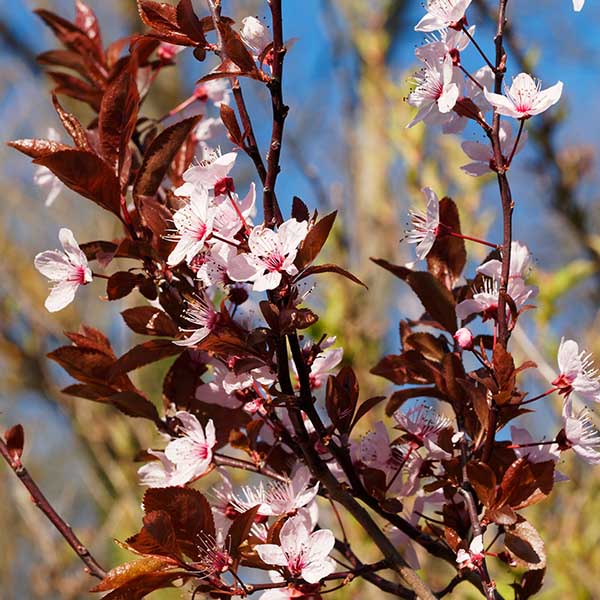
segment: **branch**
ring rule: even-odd
[[[268,0],[272,16],[273,44],[272,77],[268,84],[271,95],[272,111],[273,117],[271,139],[267,156],[267,170],[263,193],[263,207],[265,224],[270,227],[281,224],[283,220],[275,194],[275,185],[280,169],[279,164],[285,119],[289,110],[283,101],[282,89],[283,69],[283,62],[286,50],[283,40],[283,32],[281,0]]]
[[[321,482],[328,492],[331,498],[346,508],[378,547],[390,563],[391,568],[397,571],[405,583],[423,600],[434,600],[435,597],[429,588],[407,564],[404,559],[370,515],[340,483],[332,474],[326,464],[317,453],[304,424],[301,412],[296,403],[296,399],[289,374],[288,356],[285,338],[280,338],[277,347],[277,358],[279,379],[283,393],[288,397],[287,408],[297,440],[307,465],[314,476]]]
[[[35,505],[40,509],[76,553],[86,566],[85,571],[96,578],[101,579],[105,578],[106,572],[98,563],[87,548],[79,539],[69,525],[62,519],[51,505],[32,478],[27,470],[22,464],[19,458],[12,455],[4,439],[0,438],[0,453],[6,462],[25,487],[29,492]]]

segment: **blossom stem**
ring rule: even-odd
[[[450,230],[446,231],[447,236],[448,235],[477,243],[490,247],[494,249],[499,250],[501,247],[497,244],[492,243],[481,239],[466,235],[460,234]]]
[[[213,232],[212,231],[211,236],[212,237],[220,241],[235,247],[239,247],[239,244],[234,241],[230,239],[224,238]]]
[[[557,440],[553,440],[549,441],[544,441],[522,444],[513,444],[506,446],[506,447],[510,449],[514,449],[532,447],[536,447],[542,445],[550,445],[558,443]]]
[[[249,234],[250,228],[243,215],[236,201],[228,190],[228,196],[235,211],[238,217],[241,221],[243,225],[246,234]]]
[[[525,401],[521,402],[521,406],[532,403],[549,395],[558,390],[560,388],[554,387],[550,389],[539,395]]]
[[[517,136],[509,157],[507,159],[505,168],[508,169],[512,162],[514,156],[516,152],[524,129],[525,119],[521,119]]]
[[[481,90],[483,91],[483,85],[472,76],[465,68],[461,63],[459,67],[462,72]]]
[[[476,41],[474,37],[470,33],[467,28],[463,23],[462,30],[472,43],[482,57],[486,63],[492,70],[492,71],[496,72],[496,68]]]

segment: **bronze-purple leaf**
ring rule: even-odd
[[[66,186],[116,215],[120,214],[120,189],[118,180],[115,174],[103,160],[93,153],[79,150],[63,150],[38,158],[33,163],[45,166],[57,176]]]

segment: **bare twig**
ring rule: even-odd
[[[72,529],[58,514],[44,495],[27,470],[22,464],[20,459],[12,456],[4,440],[0,437],[0,453],[6,462],[31,495],[33,501],[76,553],[86,566],[86,572],[95,577],[101,579],[105,578],[106,572],[99,564],[92,555],[86,546],[81,542]]]

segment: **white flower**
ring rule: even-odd
[[[202,251],[212,230],[215,210],[210,206],[208,192],[205,188],[198,187],[192,192],[189,202],[173,214],[173,220],[176,230],[164,238],[170,241],[177,241],[176,245],[170,254],[167,260],[168,265],[175,266],[185,259],[188,264]]]
[[[212,101],[215,107],[220,108],[221,104],[230,105],[231,91],[229,80],[225,78],[220,79],[215,79],[204,82],[197,86],[194,92],[194,96],[199,100],[203,102]]]
[[[584,460],[589,464],[600,464],[600,433],[590,418],[589,411],[585,408],[575,414],[571,399],[567,399],[563,408],[564,428],[564,433],[569,446]]]
[[[423,404],[418,404],[410,409],[405,413],[398,409],[392,416],[396,422],[396,429],[400,429],[409,434],[408,438],[408,442],[419,446],[424,446],[427,451],[430,458],[444,460],[451,459],[451,455],[436,444],[440,432],[444,429],[450,427],[451,423],[449,419],[436,413],[431,407]]]
[[[560,457],[560,451],[557,443],[533,445],[535,441],[527,429],[511,426],[511,435],[512,445],[517,446],[524,446],[514,448],[515,454],[519,457],[526,457],[532,463],[537,463],[546,462],[551,460],[556,463]]]
[[[45,202],[45,207],[50,207],[56,199],[64,187],[64,184],[46,167],[40,164],[36,170],[33,178],[34,184],[42,188],[47,188],[47,194]],[[48,128],[47,133],[47,139],[51,141],[60,141],[60,134],[53,128]]]
[[[192,185],[196,188],[201,188],[214,189],[216,196],[227,191],[236,191],[232,188],[233,182],[228,176],[235,163],[237,156],[236,152],[232,152],[221,155],[216,155],[210,161],[206,161],[197,166],[191,167],[185,171],[182,177],[185,182]],[[184,184],[175,192],[181,195],[186,193],[189,187]]]
[[[429,63],[433,63],[437,61],[442,61],[449,55],[455,64],[459,61],[460,52],[464,50],[468,45],[470,41],[469,37],[462,31],[445,28],[436,35],[435,33],[427,36],[427,43],[415,50],[415,54],[419,60]],[[469,34],[473,36],[475,29],[475,25],[468,29]]]
[[[491,145],[477,142],[465,141],[461,145],[464,152],[474,162],[461,166],[462,170],[472,176],[479,176],[487,174],[496,169],[495,159]],[[513,150],[513,133],[512,128],[507,121],[501,121],[499,134],[503,156],[506,160]],[[521,151],[527,139],[527,135],[524,131],[515,150],[515,155]]]
[[[426,7],[427,13],[419,22],[415,27],[415,31],[429,32],[433,31],[440,30],[446,27],[458,26],[459,22],[464,18],[467,9],[471,3],[471,0],[427,0],[427,5]]]
[[[592,354],[579,350],[579,346],[575,341],[562,338],[559,346],[558,355],[559,376],[552,383],[561,393],[568,397],[571,392],[577,393],[583,400],[600,402],[600,376],[597,369],[593,369]]]
[[[532,260],[531,254],[527,246],[518,240],[514,240],[511,244],[511,254],[509,270],[509,279],[525,279],[529,272]],[[502,262],[496,259],[491,259],[477,268],[477,272],[486,276],[491,277],[495,280],[501,280]]]
[[[328,348],[320,353],[314,360],[310,367],[310,381],[311,389],[318,389],[339,364],[343,357],[344,348]]]
[[[427,200],[426,212],[410,210],[410,214],[412,223],[412,229],[407,232],[407,242],[417,244],[416,251],[418,259],[424,259],[430,251],[437,237],[440,223],[439,210],[439,201],[437,195],[428,186],[422,190]]]
[[[168,460],[164,452],[148,450],[148,454],[156,457],[159,461],[152,461],[145,464],[137,471],[140,478],[140,484],[154,488],[168,487],[177,485],[178,477],[175,464]]]
[[[271,37],[267,28],[262,24],[260,20],[253,16],[249,16],[242,19],[242,27],[240,34],[242,40],[248,47],[256,58],[262,54],[265,49],[271,42]]]
[[[199,343],[210,334],[211,331],[217,326],[220,315],[214,308],[213,304],[204,291],[200,291],[187,305],[184,315],[187,320],[199,326],[192,330],[181,330],[193,334],[182,340],[175,340],[174,343],[181,346],[193,346]]]
[[[209,420],[204,430],[196,416],[184,411],[178,411],[175,415],[181,423],[180,430],[184,435],[170,442],[165,449],[165,457],[176,466],[176,475],[172,477],[173,485],[182,485],[198,478],[206,473],[210,468],[213,456],[212,449],[216,443],[215,429],[213,421]]]
[[[483,539],[482,535],[474,537],[469,546],[468,552],[461,548],[458,550],[456,560],[460,569],[465,569],[473,570],[479,567],[484,558],[484,552]]]
[[[277,516],[292,513],[312,502],[318,493],[319,485],[318,481],[314,486],[309,486],[311,475],[309,470],[304,466],[300,466],[291,479],[285,482],[278,482],[274,483],[267,489],[264,500],[259,510],[259,514],[272,516]]]
[[[221,237],[233,241],[233,238],[244,224],[248,225],[249,220],[255,215],[255,207],[256,191],[255,184],[251,183],[248,193],[238,205],[238,196],[234,193],[218,196],[215,200],[215,215],[213,225],[213,231]],[[243,223],[240,217],[240,213],[245,221]]]
[[[212,139],[226,130],[220,118],[203,118],[197,126],[194,133],[196,140],[203,142]]]
[[[298,246],[307,234],[308,226],[304,220],[300,222],[293,218],[281,224],[276,232],[263,226],[257,226],[251,231],[248,241],[250,253],[240,254],[232,259],[229,264],[229,275],[235,281],[252,281],[254,291],[263,291],[273,289],[279,285],[283,271],[294,276],[298,271],[294,264]]]
[[[577,12],[581,11],[584,5],[585,1],[586,0],[573,0],[573,7],[576,12]]]
[[[293,577],[300,577],[309,583],[317,583],[335,570],[335,562],[328,557],[335,544],[335,539],[333,534],[330,530],[322,529],[311,534],[306,526],[305,520],[300,515],[289,518],[282,527],[280,533],[280,545],[270,544],[258,544],[255,548],[262,561],[268,564],[284,567],[288,569]]]
[[[488,278],[485,280],[483,291],[474,294],[472,299],[468,299],[461,302],[456,306],[456,314],[459,319],[463,320],[473,314],[481,314],[484,320],[497,318],[497,313],[499,294],[499,282]],[[507,293],[513,300],[517,308],[521,308],[536,291],[535,286],[527,286],[521,278],[516,278],[508,280]]]
[[[495,109],[498,114],[519,119],[525,119],[543,112],[558,102],[562,93],[563,83],[560,81],[545,90],[541,90],[541,81],[535,81],[529,74],[521,73],[513,79],[511,87],[505,86],[505,95],[493,93],[484,88],[484,93],[487,100]]]
[[[407,100],[409,104],[418,108],[418,112],[414,118],[406,127],[409,128],[422,121],[434,124],[442,124],[452,118],[452,110],[459,96],[458,76],[455,75],[451,57],[447,56],[442,62],[427,63],[415,76],[416,87],[409,95]]]
[[[59,240],[63,248],[64,252],[58,250],[50,251],[45,251],[36,255],[34,262],[34,267],[54,284],[45,302],[46,309],[51,312],[55,312],[64,308],[73,301],[76,291],[80,285],[84,285],[92,281],[92,273],[88,266],[87,258],[75,239],[71,230],[62,227],[59,231]]]
[[[231,283],[228,273],[228,265],[232,258],[237,255],[237,251],[235,247],[230,244],[224,243],[215,243],[208,253],[204,254],[201,258],[201,264],[197,272],[197,277],[207,288],[216,285],[223,287]]]

